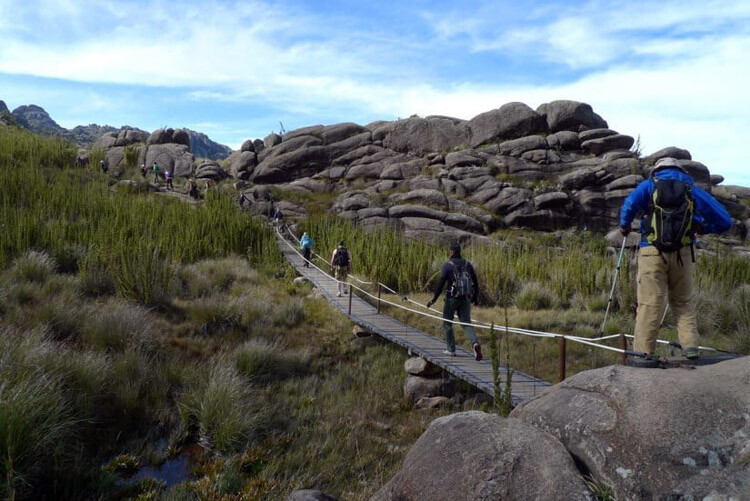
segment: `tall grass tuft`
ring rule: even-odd
[[[310,364],[310,354],[306,351],[296,351],[285,350],[277,345],[273,345],[259,340],[251,340],[240,346],[234,354],[236,367],[238,372],[254,382],[265,382],[284,379],[297,375],[303,374],[307,371]]]
[[[184,423],[189,427],[197,425],[201,439],[205,445],[212,447],[222,452],[233,452],[241,449],[249,442],[262,422],[256,405],[257,400],[246,381],[237,372],[232,365],[217,361],[210,370],[204,383],[186,394],[181,402],[181,413]]]
[[[45,282],[48,277],[54,273],[56,265],[52,259],[45,253],[29,250],[15,260],[11,269],[11,273],[17,280],[41,284]]]

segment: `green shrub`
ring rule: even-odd
[[[11,269],[12,276],[20,281],[31,282],[41,284],[45,282],[49,276],[53,274],[56,266],[53,260],[45,253],[29,250],[15,260]]]
[[[535,282],[525,283],[516,299],[516,305],[519,309],[526,310],[539,310],[551,308],[555,303],[553,294],[547,289],[540,284]]]
[[[310,354],[306,351],[290,351],[274,345],[258,340],[250,340],[238,348],[234,353],[236,367],[239,373],[256,382],[266,382],[274,380],[279,380],[305,373],[308,369],[310,362]]]
[[[198,426],[199,432],[204,443],[222,452],[230,452],[242,449],[251,439],[262,422],[257,411],[257,401],[246,381],[236,371],[233,366],[217,361],[206,376],[206,380],[196,387],[188,391],[183,397],[180,404],[180,410],[184,424],[189,427],[194,423]]]
[[[81,340],[86,346],[101,350],[122,351],[129,347],[134,347],[138,349],[149,349],[156,344],[156,334],[152,327],[153,321],[148,311],[142,307],[118,301],[102,304],[97,310],[89,312],[85,318],[79,319],[82,324]]]
[[[271,323],[275,326],[289,328],[294,327],[302,323],[304,319],[304,311],[302,303],[300,300],[289,300],[278,303],[275,303],[270,306]]]
[[[56,381],[38,372],[31,372],[23,379],[14,383],[3,379],[0,383],[0,459],[0,495],[13,500],[15,491],[32,481],[32,477],[41,469],[59,456],[73,429],[74,421],[69,415]]]
[[[182,306],[188,319],[195,324],[202,334],[207,334],[225,332],[240,324],[241,313],[237,306],[237,301],[221,296],[210,296],[180,303]]]

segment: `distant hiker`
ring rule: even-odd
[[[238,197],[238,203],[241,208],[244,207],[245,202],[246,203],[250,204],[250,200],[247,197],[244,192],[241,192]]]
[[[146,180],[148,170],[146,165],[145,162],[141,164],[140,170],[141,174],[145,181],[145,178]]]
[[[303,257],[305,260],[304,267],[309,267],[309,263],[311,256],[311,250],[314,242],[307,232],[304,232],[300,240],[300,247],[302,251]]]
[[[445,285],[446,291],[443,310],[444,321],[443,325],[447,347],[443,353],[455,357],[456,346],[452,322],[457,311],[460,322],[465,323],[471,323],[471,317],[470,313],[471,303],[478,306],[478,281],[472,264],[461,257],[461,246],[457,242],[450,245],[450,259],[442,266],[440,280],[434,296],[427,304],[428,308],[432,306],[440,296]],[[481,348],[474,328],[469,325],[462,325],[463,329],[472,344],[476,361],[482,360]]]
[[[708,193],[694,184],[693,180],[674,158],[662,158],[656,164],[650,178],[641,182],[625,199],[620,214],[620,232],[626,237],[631,230],[631,224],[636,214],[643,214],[640,227],[641,240],[638,258],[637,305],[634,350],[654,355],[661,318],[668,302],[677,322],[678,335],[686,357],[690,359],[699,358],[698,343],[699,339],[694,308],[691,303],[694,271],[694,234],[721,233],[730,228],[732,220],[726,209]]]
[[[168,191],[173,191],[173,174],[170,170],[166,170],[164,173],[164,177],[166,181],[166,186]]]
[[[283,215],[281,209],[277,207],[275,210],[273,218],[273,222],[275,226],[280,227],[282,223]]]
[[[100,167],[103,173],[106,175],[109,169],[109,164],[107,160],[105,159],[101,160],[100,161]]]
[[[188,187],[188,194],[191,198],[196,199],[200,198],[199,197],[197,185],[194,179],[190,177]]]
[[[333,252],[331,260],[331,273],[334,275],[338,285],[338,297],[347,294],[346,283],[347,278],[351,265],[351,256],[343,241],[340,241],[337,248]]]
[[[154,175],[154,181],[157,186],[161,183],[159,183],[160,168],[157,162],[153,162],[152,170]]]

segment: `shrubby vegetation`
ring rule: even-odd
[[[295,488],[321,488],[346,499],[366,499],[395,472],[405,453],[435,415],[416,412],[402,397],[404,352],[390,345],[355,351],[345,338],[352,324],[306,287],[289,285],[291,272],[281,260],[271,230],[261,221],[237,209],[219,189],[196,207],[140,189],[120,190],[113,180],[97,171],[72,168],[76,152],[73,145],[0,126],[0,347],[0,497],[190,499],[283,498]],[[481,275],[483,308],[475,309],[475,318],[499,324],[507,304],[510,325],[595,336],[602,320],[614,264],[601,239],[585,233],[559,237],[502,232],[497,245],[468,247],[466,254]],[[317,215],[304,224],[324,256],[343,238],[353,252],[355,273],[381,281],[424,302],[448,253],[443,246],[410,240],[384,229],[368,236],[342,220]],[[750,268],[747,262],[730,256],[701,257],[697,282],[701,329],[707,343],[748,352],[750,333]],[[524,371],[553,380],[558,349],[554,343],[503,335],[499,348],[503,362]],[[606,332],[632,327],[635,268],[628,261],[622,271],[616,310]],[[127,481],[138,468],[169,463],[177,458],[188,458],[189,478],[175,487],[153,480]],[[571,372],[615,361],[578,346],[569,350]],[[440,324],[393,310],[393,314],[440,336]]]

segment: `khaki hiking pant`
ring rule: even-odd
[[[676,320],[679,340],[684,349],[698,346],[699,337],[694,309],[691,303],[694,267],[689,246],[680,249],[682,263],[678,263],[678,252],[660,253],[654,246],[640,247],[638,259],[637,292],[638,305],[636,318],[634,350],[654,354],[661,321],[667,302]]]

